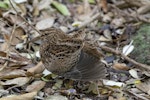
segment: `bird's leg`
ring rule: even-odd
[[[96,84],[96,88],[98,96],[99,98],[100,96],[100,94],[98,84],[98,80],[95,81]]]

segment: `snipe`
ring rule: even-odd
[[[53,28],[51,28],[41,31],[42,33],[41,37],[42,43],[40,47],[40,53],[42,62],[46,68],[47,69],[53,73],[56,74],[63,76],[70,79],[81,80],[97,80],[105,77],[105,65],[101,62],[99,58],[92,55],[93,52],[94,55],[94,51],[91,51],[92,53],[89,53],[88,51],[93,49],[88,49],[89,46],[85,46],[85,42],[84,40],[85,36],[85,32],[84,31],[80,31],[76,32],[72,35],[65,34],[64,32],[59,29]]]

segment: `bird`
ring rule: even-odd
[[[42,42],[40,45],[40,52],[41,60],[46,69],[53,73],[64,77],[67,79],[80,80],[82,81],[97,80],[104,78],[105,76],[106,71],[105,64],[101,62],[100,57],[102,55],[97,54],[98,50],[92,45],[89,45],[88,42],[85,41],[86,32],[84,30],[80,30],[71,34],[67,34],[60,29],[54,28],[50,28],[40,31],[41,33],[40,37]]]

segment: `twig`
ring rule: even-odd
[[[6,58],[9,58],[10,48],[12,40],[13,39],[16,27],[16,24],[14,24],[13,29],[10,36],[9,40],[7,41],[7,45]],[[1,72],[6,66],[7,68],[8,62],[8,61],[7,60],[1,68],[0,69]],[[16,15],[15,17],[17,17]]]
[[[67,33],[71,33],[71,32],[79,30],[79,29],[84,27],[88,25],[90,25],[88,24],[94,21],[100,17],[101,17],[101,13],[96,13],[95,15],[88,19],[84,22],[78,27],[74,29],[67,32]]]
[[[134,60],[123,54],[119,51],[113,49],[105,46],[100,46],[100,48],[108,52],[110,52],[114,54],[119,55],[128,61],[134,64],[135,65],[137,65],[135,67],[139,68],[139,67],[143,68],[147,70],[150,70],[150,66],[148,65],[137,62]]]
[[[0,21],[9,26],[12,26],[10,25],[6,22],[2,19],[4,18],[0,18]]]
[[[11,0],[9,0],[10,4],[15,11],[19,17],[23,20],[33,29],[40,34],[42,33],[39,31],[32,25],[23,17],[19,14],[19,13],[15,8],[12,3]]]
[[[22,62],[24,61],[19,61],[9,58],[5,57],[1,57],[0,55],[0,59],[1,59],[8,62],[12,62],[17,64],[21,64],[19,65],[24,64],[25,65],[29,63],[30,62],[24,62],[26,61]]]
[[[148,99],[143,96],[138,94],[128,90],[126,92],[131,94],[137,97],[141,100],[150,100]]]

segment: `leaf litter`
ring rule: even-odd
[[[142,64],[137,62],[133,59],[129,59],[130,56],[133,56],[132,52],[136,51],[137,47],[134,42],[131,44],[132,40],[134,41],[134,36],[138,36],[137,31],[142,24],[148,23],[147,26],[150,26],[150,19],[149,14],[150,4],[149,0],[145,0],[145,2],[138,0],[135,4],[134,0],[117,0],[109,2],[105,0],[85,0],[81,1],[73,0],[67,0],[63,1],[59,0],[35,0],[31,1],[27,0],[14,0],[15,2],[11,0],[4,0],[0,4],[0,50],[0,82],[1,86],[0,93],[0,100],[34,100],[38,99],[53,100],[98,100],[96,87],[97,85],[101,95],[100,98],[103,100],[150,100],[149,77],[149,70],[147,63]],[[75,28],[80,28],[84,27],[88,32],[87,36],[87,40],[91,42],[91,43],[98,42],[98,48],[102,50],[106,57],[107,69],[106,80],[102,82],[98,82],[97,84],[90,82],[80,82],[73,80],[65,79],[62,77],[53,74],[49,72],[44,71],[44,67],[40,61],[39,50],[40,41],[33,42],[27,45],[23,45],[28,41],[31,40],[39,34],[37,30],[42,30],[50,27],[57,27],[61,29],[66,32],[70,31],[74,31]],[[146,43],[150,41],[144,33],[138,37],[145,38]],[[102,47],[103,45],[109,47],[107,48]],[[150,56],[146,56],[147,60]],[[140,44],[141,48],[144,45]],[[143,39],[139,39],[140,42]],[[11,5],[10,1],[13,3]],[[141,55],[137,53],[136,55]],[[145,58],[145,54],[143,57]]]

